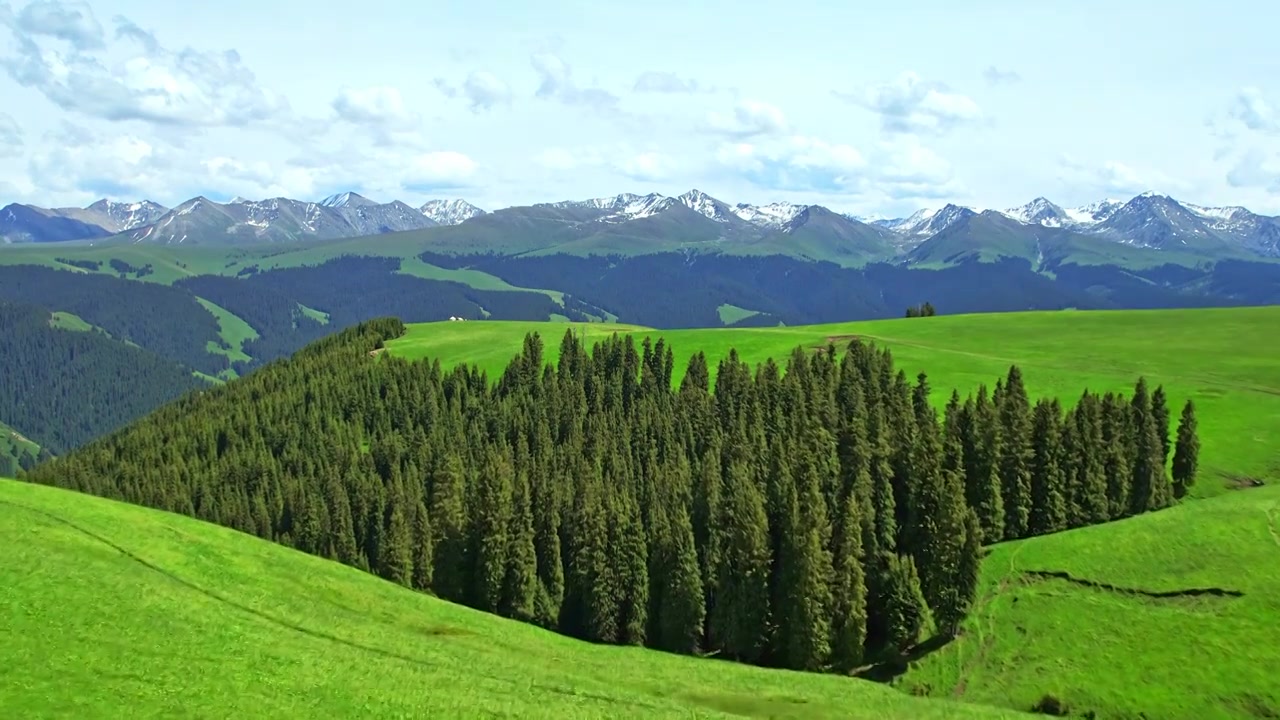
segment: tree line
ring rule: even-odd
[[[131,427],[36,468],[27,479],[192,515],[372,572],[416,590],[593,641],[650,646],[681,653],[714,653],[743,662],[808,670],[851,671],[869,662],[896,658],[930,634],[954,634],[975,599],[983,544],[1102,522],[1169,506],[1194,483],[1198,450],[1193,406],[1188,402],[1173,442],[1166,396],[1139,379],[1131,395],[1085,393],[1068,412],[1056,398],[1030,402],[1019,368],[964,399],[954,392],[940,416],[926,375],[909,379],[887,351],[854,339],[844,350],[796,348],[783,365],[770,359],[753,370],[733,351],[713,371],[703,353],[694,353],[679,384],[673,383],[674,357],[666,343],[615,336],[589,349],[567,331],[551,364],[535,333],[497,379],[473,368],[369,355],[404,327],[390,319],[362,323],[225,386],[186,396]]]

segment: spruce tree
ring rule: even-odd
[[[504,616],[527,622],[535,618],[535,606],[539,585],[535,536],[528,477],[526,471],[516,471],[508,536],[509,543],[506,553],[506,570],[499,612]]]
[[[1004,535],[1006,539],[1014,539],[1026,536],[1031,509],[1030,464],[1033,453],[1031,445],[1031,422],[1030,403],[1018,366],[1011,366],[1000,394],[999,417],[1001,432],[999,467],[1002,489],[1002,502],[1005,515]]]
[[[432,522],[435,566],[433,584],[438,596],[456,602],[464,602],[470,587],[470,549],[468,539],[468,527],[464,495],[466,485],[464,470],[457,452],[449,452],[444,457],[432,477],[429,512]]]
[[[413,542],[410,522],[405,518],[404,503],[400,498],[393,498],[388,504],[385,529],[382,535],[382,543],[378,553],[379,565],[378,571],[381,576],[393,582],[406,586],[411,585],[413,573]]]
[[[901,655],[917,643],[928,621],[928,609],[920,587],[920,582],[914,560],[908,555],[890,555],[887,560],[887,581],[880,600],[888,619],[888,628],[884,651],[894,655]]]
[[[728,656],[748,662],[756,661],[763,653],[765,622],[769,615],[769,577],[771,562],[769,546],[769,530],[762,496],[745,461],[734,461],[729,465],[721,514],[716,529],[720,539],[721,560],[717,575],[717,593],[712,620],[720,647]]]
[[[1037,402],[1034,410],[1032,432],[1031,495],[1032,504],[1028,527],[1029,534],[1038,535],[1056,532],[1066,527],[1067,511],[1062,469],[1060,463],[1062,452],[1060,432],[1060,408],[1056,400],[1042,399]]]
[[[992,543],[1003,539],[1005,518],[999,464],[1001,449],[1001,438],[996,405],[988,397],[986,386],[980,385],[976,400],[972,404],[968,403],[962,408],[960,421],[963,446],[967,502],[976,512],[983,530],[982,542]]]
[[[1170,411],[1166,394],[1162,385],[1158,385],[1151,396],[1152,412],[1156,425],[1156,431],[1160,440],[1161,448],[1162,468],[1167,466],[1172,445],[1172,440],[1170,436],[1171,424]]]
[[[832,557],[826,543],[829,529],[825,503],[820,490],[816,467],[810,462],[804,462],[789,487],[782,522],[784,528],[781,557],[782,603],[778,609],[784,664],[792,669],[817,670],[825,664],[830,654],[832,593],[830,583],[832,572]]]
[[[1199,461],[1199,444],[1197,423],[1193,401],[1188,399],[1183,408],[1177,430],[1177,437],[1172,466],[1172,476],[1174,484],[1174,495],[1178,499],[1185,497],[1195,482]]]
[[[1109,517],[1106,464],[1108,451],[1103,430],[1104,421],[1102,403],[1097,395],[1086,391],[1081,398],[1074,413],[1075,431],[1075,444],[1073,461],[1075,478],[1073,491],[1076,516],[1072,525],[1081,526],[1105,522]]]
[[[1132,493],[1130,497],[1130,513],[1137,514],[1165,507],[1167,496],[1172,494],[1167,482],[1161,457],[1163,449],[1158,437],[1158,424],[1144,377],[1138,379],[1131,402],[1132,427],[1135,453],[1132,466]]]
[[[832,614],[830,647],[832,664],[840,672],[850,672],[861,663],[867,634],[867,589],[864,575],[862,542],[863,524],[860,516],[863,505],[854,493],[847,493],[838,509],[833,540]]]
[[[510,546],[510,529],[512,510],[512,467],[504,450],[492,448],[487,453],[476,480],[476,501],[473,508],[471,545],[474,564],[471,602],[476,608],[490,612],[498,612],[501,603],[507,568],[507,557]]]
[[[912,471],[916,486],[913,494],[915,505],[912,510],[911,551],[919,577],[921,591],[934,616],[949,627],[958,621],[963,613],[964,603],[957,593],[956,576],[964,543],[965,514],[968,509],[964,499],[962,480],[957,472],[944,469],[941,463],[938,430],[934,421],[927,415],[922,418],[912,455]]]
[[[699,567],[692,524],[687,508],[675,489],[669,487],[662,497],[658,525],[655,529],[653,554],[656,573],[651,579],[654,589],[660,588],[660,602],[657,606],[658,634],[656,640],[659,647],[673,652],[696,653],[703,639],[706,612],[701,571]],[[676,481],[687,480],[689,472],[687,464],[682,458],[673,472]]]
[[[434,570],[434,551],[433,534],[426,505],[420,500],[415,506],[412,537],[413,549],[413,562],[412,587],[417,590],[426,592],[432,590]]]

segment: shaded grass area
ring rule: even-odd
[[[1030,312],[885,320],[817,326],[660,330],[619,325],[570,324],[589,341],[616,332],[664,339],[674,348],[677,383],[691,354],[703,350],[713,368],[733,348],[751,364],[772,357],[783,361],[795,346],[822,347],[831,341],[841,348],[855,335],[892,349],[897,365],[911,376],[927,371],[937,405],[944,404],[952,387],[966,393],[1006,375],[1010,364],[1020,365],[1030,394],[1058,396],[1070,407],[1084,390],[1130,392],[1139,374],[1166,388],[1174,418],[1187,398],[1196,401],[1202,447],[1201,481],[1193,490],[1198,498],[1220,494],[1250,478],[1280,478],[1280,364],[1274,360],[1280,356],[1280,307],[1187,310]],[[540,332],[548,361],[556,360],[564,324],[483,321],[411,325],[406,337],[387,343],[392,356],[439,359],[443,364],[474,363],[496,378],[520,348],[525,333]]]
[[[1280,506],[1280,486],[1243,491],[1117,522],[995,546],[983,565],[983,595],[956,642],[925,658],[895,682],[906,690],[1027,709],[1047,694],[1061,699],[1075,716],[1091,710],[1104,718],[1228,718],[1276,717],[1280,712],[1280,686],[1274,670],[1280,666],[1280,574],[1280,540],[1275,536],[1274,515]]]
[[[452,717],[511,716],[551,718],[637,717],[902,718],[1006,717],[1014,714],[976,705],[911,697],[886,686],[848,678],[772,670],[638,649],[591,645],[412,592],[359,571],[196,520],[45,487],[0,480],[0,542],[9,549],[0,570],[0,614],[7,619],[6,641],[0,644],[0,706],[15,717]]]

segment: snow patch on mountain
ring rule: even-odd
[[[461,199],[435,199],[427,202],[419,208],[419,212],[431,220],[441,225],[456,225],[478,216],[486,214],[484,210]]]
[[[745,204],[738,204],[733,211],[736,216],[755,225],[772,228],[785,228],[801,213],[810,206],[779,202],[756,206]]]

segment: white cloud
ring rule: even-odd
[[[1246,188],[1255,187],[1262,188],[1271,193],[1280,193],[1280,155],[1274,153],[1268,154],[1256,148],[1252,148],[1243,152],[1234,165],[1227,173],[1226,178],[1229,185],[1236,188]]]
[[[416,119],[406,108],[402,97],[398,89],[388,86],[380,85],[360,88],[342,88],[331,103],[331,107],[340,118],[355,124],[366,124],[394,128],[406,127],[415,123]]]
[[[786,132],[788,125],[785,115],[775,106],[759,101],[749,99],[738,102],[731,115],[715,111],[708,113],[705,128],[711,132],[741,138],[746,138],[759,135],[772,135]]]
[[[620,100],[617,96],[601,88],[596,87],[584,88],[578,86],[573,79],[571,67],[555,53],[541,52],[531,56],[530,61],[539,79],[539,85],[534,95],[540,98],[556,100],[568,105],[585,106],[607,111],[615,110]]]
[[[906,71],[892,82],[870,87],[859,93],[835,93],[838,97],[870,109],[880,116],[882,130],[891,133],[910,133],[943,134],[962,124],[975,121],[982,117],[982,112],[976,102],[964,95],[949,91],[944,85],[925,81],[916,72]]]
[[[702,89],[694,79],[684,79],[671,72],[647,71],[638,76],[633,86],[633,91],[644,93],[666,93],[670,94],[687,93],[696,93]]]
[[[463,85],[463,90],[469,101],[471,108],[475,110],[484,109],[490,109],[497,105],[506,104],[511,101],[511,92],[507,85],[493,74],[484,71],[470,73]]]
[[[1233,99],[1228,112],[1230,116],[1251,130],[1269,133],[1280,132],[1280,116],[1257,87],[1246,87],[1241,89]]]
[[[32,178],[38,178],[42,192],[59,192],[83,197],[94,196],[159,196],[171,191],[174,154],[134,134],[96,135],[80,127],[68,125],[46,134],[43,148],[28,157],[28,171]]]
[[[0,112],[0,157],[15,157],[21,155],[24,145],[22,129],[10,115]]]
[[[1015,71],[1001,69],[994,65],[989,65],[983,72],[983,77],[990,85],[1013,84],[1021,81],[1021,75]]]
[[[111,121],[134,120],[185,126],[241,126],[266,120],[287,112],[289,106],[283,97],[263,88],[235,51],[199,51],[188,47],[177,51],[166,49],[155,37],[125,18],[116,18],[117,32],[112,43],[105,42],[100,26],[88,5],[41,1],[4,20],[16,44],[16,53],[0,59],[0,64],[18,84],[38,91],[61,109]],[[63,40],[71,45],[71,52],[63,52],[49,40]]]
[[[29,35],[40,35],[63,40],[79,50],[89,50],[103,47],[103,28],[94,16],[88,4],[81,2],[50,2],[43,0],[38,0],[27,5],[16,17],[14,21],[16,26]]]
[[[652,151],[647,151],[625,157],[616,164],[616,168],[625,176],[631,179],[643,181],[657,181],[672,178],[676,169],[676,163],[670,158],[660,153]]]
[[[1098,193],[1119,194],[1137,194],[1149,191],[1163,193],[1179,193],[1187,191],[1190,187],[1188,183],[1152,168],[1137,167],[1115,160],[1106,160],[1099,163],[1086,163],[1068,155],[1059,157],[1059,178],[1075,186],[1095,189]]]
[[[716,151],[715,162],[721,167],[764,189],[779,191],[806,191],[824,194],[861,196],[880,195],[891,199],[912,198],[933,198],[960,192],[949,163],[912,137],[899,137],[876,143],[863,150],[850,145],[802,135],[792,135],[782,138],[771,138],[753,142],[734,142],[722,144]]]

